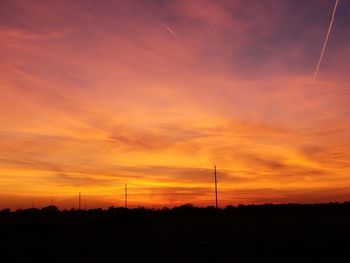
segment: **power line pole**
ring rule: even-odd
[[[215,187],[215,201],[216,207],[218,210],[218,196],[217,183],[217,179],[216,164],[214,167],[214,171]]]
[[[127,184],[125,184],[125,208],[128,208],[128,202],[127,204],[128,200],[127,197],[128,199],[127,193],[128,195],[127,190]]]
[[[80,212],[81,208],[81,192],[79,192],[79,202],[78,209]]]

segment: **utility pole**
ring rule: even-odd
[[[217,183],[217,179],[216,164],[214,167],[214,171],[215,187],[215,201],[216,207],[218,210],[218,196]]]
[[[79,192],[79,202],[78,209],[80,212],[81,208],[81,192]]]
[[[128,195],[127,191],[128,189],[127,188],[127,184],[125,184],[125,208],[128,208],[128,200],[127,197],[128,199],[127,193]]]

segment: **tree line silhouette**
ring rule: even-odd
[[[39,209],[39,208],[20,209],[13,211],[8,208],[0,210],[0,217],[12,217],[31,216],[36,217],[55,216],[112,216],[123,217],[128,216],[141,217],[164,216],[172,217],[181,216],[278,216],[327,215],[350,215],[350,202],[346,202],[342,203],[331,203],[309,204],[300,204],[294,203],[282,204],[242,205],[234,206],[230,205],[223,208],[217,208],[213,206],[201,207],[197,207],[191,204],[186,204],[170,208],[166,207],[160,208],[151,208],[139,207],[135,208],[115,207],[112,206],[107,209],[98,208],[92,209],[83,209],[81,210],[73,208],[69,210],[61,210],[57,207],[52,205]]]

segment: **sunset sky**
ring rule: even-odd
[[[345,201],[350,199],[350,0],[340,0],[332,30],[317,79],[313,78],[336,0],[232,0],[228,1],[206,0],[72,1],[32,1],[0,0],[0,209],[7,207],[14,208],[49,205],[51,200],[61,208],[76,207],[78,192],[82,192],[84,207],[123,206],[124,183],[129,184],[129,206],[163,207],[189,203],[196,205],[214,205],[213,166],[218,166],[219,205],[256,203],[315,202]]]

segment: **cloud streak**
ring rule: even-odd
[[[165,30],[169,31],[170,35],[171,33],[176,39],[177,37],[177,36],[173,30],[165,23],[163,23],[163,26],[167,29]]]
[[[339,0],[336,0],[333,11],[331,19],[324,42],[321,53],[319,59],[314,75],[314,79],[316,80],[319,70],[324,54],[328,41],[332,28],[335,17],[336,12]]]

